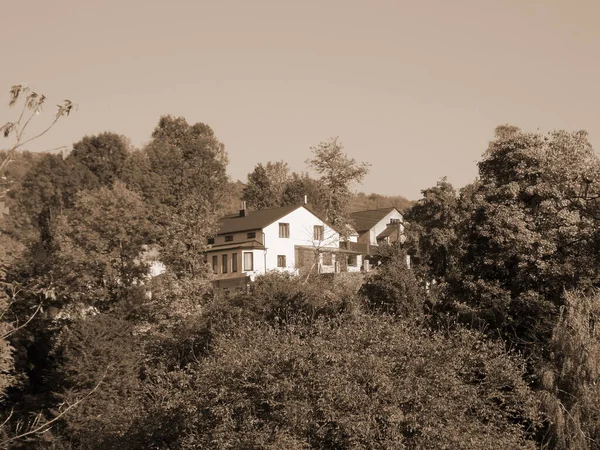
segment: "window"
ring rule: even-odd
[[[256,238],[256,232],[248,232],[247,234],[247,238],[250,239]]]
[[[236,272],[238,271],[237,258],[238,254],[237,253],[233,253],[231,256],[231,264],[232,268],[231,270],[232,272]]]
[[[357,264],[357,256],[355,255],[348,255],[347,260],[347,265],[350,266],[356,266]]]
[[[222,273],[224,273],[224,274],[228,272],[228,256],[229,255],[226,254],[222,255]]]
[[[278,255],[277,258],[277,267],[282,268],[288,267],[286,265],[286,255]]]
[[[332,253],[328,252],[324,252],[323,255],[323,260],[322,264],[325,265],[329,266],[333,265],[333,257]]]
[[[289,223],[279,223],[279,237],[282,238],[289,238]]]
[[[244,252],[243,255],[244,271],[253,271],[253,253],[251,252]]]
[[[314,227],[313,239],[315,240],[322,241],[324,238],[324,226],[316,225]]]
[[[390,219],[390,224],[398,224],[400,223],[400,219],[395,218],[391,218],[393,219]]]
[[[218,257],[217,255],[213,255],[212,260],[212,268],[214,274],[218,273]]]
[[[233,235],[226,235],[225,238],[225,242],[232,242],[233,240]]]
[[[210,245],[214,244],[215,240],[214,238],[209,238],[207,241],[208,245]]]

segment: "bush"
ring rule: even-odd
[[[249,294],[241,294],[235,301],[240,302],[268,323],[281,325],[305,323],[310,323],[321,317],[333,318],[350,309],[353,303],[353,295],[342,286],[335,286],[331,280],[324,276],[311,278],[309,284],[300,278],[286,273],[272,272],[256,278],[255,282],[251,285]]]
[[[311,326],[311,332],[306,334],[306,326],[277,329],[260,323],[248,324],[216,338],[212,355],[189,368],[185,375],[177,378],[188,413],[177,445],[184,448],[247,449],[251,448],[330,449],[376,448],[516,449],[536,448],[525,430],[536,430],[536,398],[521,378],[523,361],[513,355],[507,355],[501,345],[489,342],[479,333],[461,330],[446,335],[427,332],[418,327],[395,319],[357,314],[335,327],[327,320],[317,320]]]
[[[423,314],[424,294],[414,274],[407,264],[406,259],[406,254],[401,248],[395,247],[384,249],[382,262],[377,268],[375,272],[369,275],[359,292],[364,298],[368,309],[372,311],[381,312],[404,317],[418,317]]]

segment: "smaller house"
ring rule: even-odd
[[[350,215],[354,228],[358,234],[357,242],[363,244],[367,244],[371,246],[376,246],[385,243],[404,242],[405,237],[404,232],[404,220],[402,215],[399,210],[393,207],[354,212]]]
[[[400,211],[393,207],[353,212],[350,216],[355,230],[358,235],[355,242],[349,242],[345,243],[345,247],[360,252],[365,255],[365,259],[372,261],[371,257],[377,254],[377,246],[384,244],[390,244],[398,242],[404,243],[406,238],[404,231],[404,219]],[[407,264],[410,268],[410,256],[407,256]],[[366,271],[370,267],[366,264]]]

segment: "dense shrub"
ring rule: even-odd
[[[186,408],[186,421],[177,445],[183,448],[247,449],[272,448],[300,449],[403,448],[478,449],[535,448],[525,431],[535,429],[535,398],[522,379],[522,361],[504,352],[502,346],[488,342],[478,333],[461,330],[446,336],[428,332],[390,318],[357,315],[335,328],[327,320],[312,323],[312,333],[306,334],[303,327],[278,329],[257,323],[246,325],[216,338],[213,354],[187,370],[185,376],[171,374],[180,386],[179,400]]]
[[[309,323],[321,317],[333,318],[353,307],[354,298],[353,293],[342,286],[335,286],[331,279],[325,276],[312,277],[309,281],[283,272],[272,272],[259,277],[250,287],[249,293],[238,296],[233,302],[251,310],[256,314],[271,324]]]
[[[368,308],[373,311],[382,312],[404,317],[417,317],[422,315],[424,298],[423,292],[413,272],[408,266],[405,251],[398,247],[383,248],[381,254],[382,258],[381,263],[377,268],[375,272],[368,276],[360,291]]]

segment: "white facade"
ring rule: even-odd
[[[298,265],[296,259],[296,248],[298,247],[310,250],[316,255],[320,250],[324,251],[328,248],[336,252],[339,248],[339,233],[309,211],[303,207],[300,207],[275,222],[264,228],[265,262],[266,270],[272,270],[285,271],[296,274],[298,273]],[[280,237],[280,224],[288,224],[289,230],[289,238]],[[315,226],[322,227],[323,233],[322,240],[315,240]],[[279,256],[285,256],[285,267],[278,267],[278,262]]]

